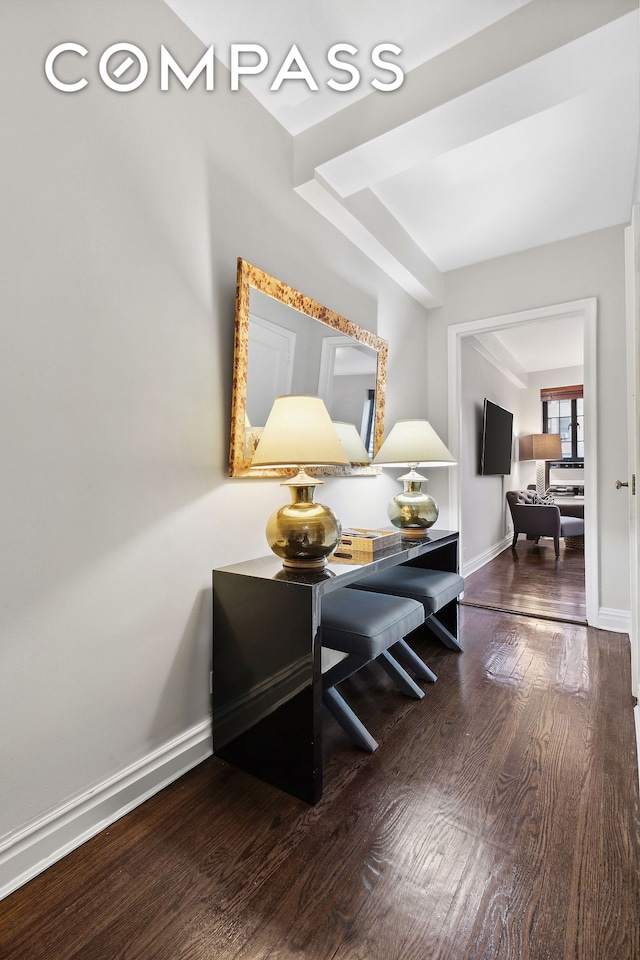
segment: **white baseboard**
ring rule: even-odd
[[[598,612],[598,618],[597,627],[600,629],[623,633],[631,634],[631,615],[629,610],[619,610],[601,607]]]
[[[203,721],[119,773],[35,822],[3,839],[0,845],[0,899],[8,895],[70,852],[139,805],[212,754],[211,719]]]
[[[464,577],[470,575],[494,559],[505,549],[511,544],[513,537],[512,533],[504,537],[503,540],[494,545],[479,555],[463,563],[463,568],[460,574]]]

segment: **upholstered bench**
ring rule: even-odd
[[[435,615],[441,609],[460,595],[464,589],[464,579],[456,573],[422,568],[406,565],[399,565],[379,572],[352,585],[350,589],[410,598],[421,603],[424,609],[426,625],[446,647],[458,651],[463,651],[459,641],[441,622]]]
[[[424,607],[416,601],[406,598],[353,591],[345,587],[323,597],[321,614],[323,671],[322,678],[323,702],[354,743],[372,753],[379,745],[336,689],[336,685],[359,670],[368,663],[377,661],[405,694],[419,699],[424,696],[423,691],[390,652],[391,648],[406,659],[419,677],[432,681],[438,679],[405,643],[404,637],[424,622]]]

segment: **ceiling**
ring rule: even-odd
[[[262,74],[246,78],[244,85],[293,136],[293,188],[426,308],[442,304],[444,273],[458,268],[629,221],[637,163],[640,86],[639,0],[392,0],[164,0],[227,68],[231,43],[256,43],[266,49],[270,61]],[[351,93],[327,88],[327,79],[348,79],[327,62],[326,50],[338,42],[352,43],[359,53],[350,59],[361,70],[360,82]],[[403,52],[384,56],[402,67],[405,82],[393,93],[372,89],[371,79],[392,80],[370,61],[371,48],[381,42],[396,43]],[[269,88],[294,42],[320,89],[312,92],[304,79],[287,79],[276,92]]]
[[[487,333],[471,336],[467,339],[473,347],[502,372],[504,376],[521,388],[526,388],[530,385],[529,374],[541,371],[564,369],[571,367],[584,367],[584,324],[581,317],[575,316],[542,320],[524,323]]]

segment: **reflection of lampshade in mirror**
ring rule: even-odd
[[[258,444],[263,427],[259,427],[253,428],[245,410],[244,421],[245,427],[244,438],[244,456],[250,458],[251,458]]]
[[[248,427],[245,432],[245,456],[252,457],[256,450],[264,428],[262,427]]]
[[[322,569],[326,564],[326,559],[335,549],[341,537],[341,523],[329,507],[313,502],[314,487],[323,483],[320,479],[309,476],[304,469],[308,465],[347,465],[349,462],[323,401],[318,397],[299,395],[289,395],[276,398],[251,463],[252,467],[272,466],[276,467],[298,466],[298,474],[282,484],[290,488],[291,502],[277,511],[269,518],[266,531],[267,540],[272,551],[282,558],[284,567]]]
[[[333,424],[339,437],[349,462],[353,464],[370,464],[370,458],[356,427],[353,423],[349,423],[337,421],[333,421]]]
[[[549,460],[562,460],[561,434],[547,434],[543,433],[523,436],[519,437],[519,461],[536,460],[536,492],[540,497],[544,497],[546,492],[545,471],[545,462]]]
[[[374,459],[373,463],[390,466],[399,465],[410,467],[410,471],[398,479],[403,480],[404,490],[389,502],[388,515],[393,525],[401,529],[403,537],[416,538],[426,535],[427,531],[438,519],[439,509],[435,499],[420,488],[428,479],[415,471],[418,464],[434,466],[451,466],[455,464],[453,456],[426,420],[406,420],[395,423]]]

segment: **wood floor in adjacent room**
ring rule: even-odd
[[[463,654],[455,654],[427,637],[413,643],[439,676],[420,702],[404,698],[375,664],[343,684],[342,690],[381,744],[372,756],[350,746],[331,717],[325,718],[325,798],[312,808],[212,758],[0,903],[0,956],[5,960],[356,960],[628,960],[640,957],[640,881],[638,791],[628,638],[624,635],[466,606],[461,608]]]
[[[520,536],[515,551],[508,547],[488,564],[465,578],[464,603],[493,609],[526,614],[549,619],[586,624],[585,577],[585,550],[568,548],[561,539],[560,555],[556,560],[552,538],[542,538],[538,545]]]

